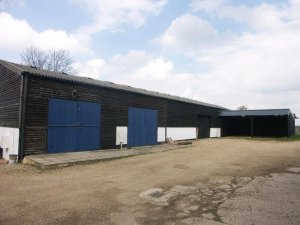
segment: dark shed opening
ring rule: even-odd
[[[291,136],[295,134],[295,118],[290,109],[269,109],[267,110],[239,110],[233,111],[227,110],[221,111],[220,115],[221,123],[221,136],[240,136],[263,137],[287,137]]]

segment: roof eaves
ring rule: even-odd
[[[260,110],[243,110],[245,111],[239,110],[224,110],[220,112],[219,116],[224,117],[228,117],[232,116],[239,117],[260,116],[279,116],[288,115],[292,114],[290,109],[264,109]]]
[[[34,76],[63,81],[88,85],[116,90],[148,96],[156,97],[158,98],[193,104],[204,106],[221,109],[227,109],[216,105],[185,98],[168,94],[161,93],[153,91],[149,91],[144,89],[131,87],[131,86],[112,83],[113,82],[105,81],[95,80],[91,78],[72,75],[67,75],[62,73],[49,71],[18,64],[0,60],[0,64],[2,61],[4,65],[20,75],[25,74],[29,74]]]
[[[203,106],[212,107],[212,108],[227,109],[225,108],[220,106],[202,102],[196,100],[188,99],[177,96],[157,92],[149,91],[144,89],[131,87],[131,86],[116,84],[106,81],[100,81],[85,77],[82,77],[76,76],[76,78],[83,79],[90,79],[90,83],[85,80],[71,79],[66,79],[62,77],[54,76],[50,76],[46,74],[41,75],[40,73],[36,73],[25,71],[24,70],[25,73],[30,74],[34,76],[40,77],[44,77],[48,79],[52,79],[57,80],[69,82],[82,84],[85,85],[89,85],[97,87],[107,88],[107,89],[123,91],[125,92],[138,94],[146,96],[150,96],[159,98],[164,99],[187,103],[191,104],[195,104]],[[63,75],[66,76],[74,76],[72,75]]]

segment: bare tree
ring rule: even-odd
[[[40,49],[32,46],[28,48],[20,54],[21,58],[23,63],[27,65],[33,66],[40,69],[46,69],[46,65],[49,57],[47,53],[48,52],[43,51]]]
[[[47,68],[49,70],[58,72],[58,71],[62,72],[66,72],[68,73],[73,72],[72,63],[73,61],[68,51],[60,49],[61,50],[50,50],[48,53],[49,56]]]
[[[240,105],[242,106],[238,106],[237,109],[238,110],[248,110],[248,106],[244,105]]]
[[[75,73],[75,71],[72,66],[73,61],[68,51],[63,49],[53,50],[44,51],[36,47],[31,46],[24,51],[20,54],[22,62],[26,65],[28,65],[36,67],[40,69],[43,69],[57,72],[61,72],[71,74]]]

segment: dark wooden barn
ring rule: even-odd
[[[89,78],[42,70],[33,67],[16,64],[0,60],[0,128],[14,128],[19,131],[18,146],[18,152],[20,159],[29,154],[50,153],[115,148],[121,143],[130,147],[150,145],[165,141],[165,137],[171,137],[176,140],[185,139],[203,138],[213,136],[217,136],[220,131],[219,113],[223,108],[218,106],[193,100],[113,83]]]
[[[221,136],[248,136],[255,137],[253,136],[262,137],[287,137],[291,136],[295,134],[295,117],[290,109],[269,109],[265,110],[235,110],[237,111],[224,110],[220,113],[221,127]]]

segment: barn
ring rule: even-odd
[[[264,110],[223,110],[220,112],[221,128],[221,136],[232,136],[271,137],[289,137],[295,134],[295,120],[296,116],[292,113],[290,109],[266,109]]]
[[[117,148],[121,144],[130,147],[152,145],[165,141],[166,137],[170,137],[175,140],[214,137],[220,136],[219,112],[225,108],[215,105],[193,100],[113,83],[84,77],[74,76],[62,73],[46,71],[31,67],[0,60],[0,145],[3,150],[3,157],[7,158],[9,154],[17,154],[21,160],[26,155],[46,153],[54,153]]]

